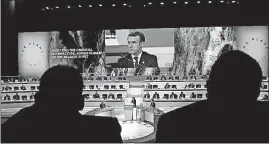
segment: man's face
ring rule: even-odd
[[[136,56],[142,51],[143,42],[140,42],[140,37],[138,36],[133,37],[135,36],[130,36],[127,38],[128,44],[129,49],[130,47],[129,53],[130,53]]]

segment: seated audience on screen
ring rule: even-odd
[[[89,85],[89,89],[94,89],[94,85]]]
[[[153,108],[157,107],[156,106],[155,101],[154,103],[154,99],[151,99],[150,107]]]
[[[35,93],[33,91],[31,95],[30,94],[30,99],[34,99],[34,97]]]
[[[196,76],[191,76],[192,81],[193,80],[196,80],[197,79]]]
[[[268,102],[269,98],[267,94],[266,93],[263,98],[260,100],[267,100]]]
[[[152,89],[153,86],[149,83],[148,83],[146,87],[148,89]]]
[[[89,80],[92,81],[95,79],[93,77],[89,77]]]
[[[115,99],[115,98],[114,94],[110,93],[108,97],[108,99],[113,98],[111,99]]]
[[[204,75],[200,78],[203,79],[207,79],[207,75]]]
[[[109,89],[109,87],[110,86],[106,85],[105,84],[104,89]]]
[[[5,89],[7,91],[11,91],[12,89],[12,87],[6,86]]]
[[[144,69],[147,67],[154,67],[159,69],[158,66],[158,61],[157,56],[148,53],[142,50],[143,47],[146,40],[144,34],[140,32],[136,31],[134,31],[129,34],[127,38],[129,50],[129,52],[127,55],[123,56],[119,59],[118,58],[117,67],[120,68],[131,68]],[[154,75],[160,74],[159,73],[160,71],[156,70]]]
[[[26,88],[23,84],[21,87],[21,90],[26,90]]]
[[[170,97],[170,99],[174,98],[174,94],[175,96],[174,92],[171,92]]]
[[[98,76],[96,79],[96,81],[102,81],[102,78]]]
[[[185,99],[185,94],[182,92],[181,91],[179,98],[181,98]]]
[[[11,100],[11,98],[7,93],[4,98],[4,100]]]
[[[169,94],[164,94],[164,98],[163,96],[164,99],[169,99]]]
[[[152,76],[150,75],[145,79],[148,80],[152,80]]]
[[[117,94],[117,99],[122,99],[122,94]]]
[[[81,96],[83,96],[85,100],[89,99],[90,95],[88,94],[84,94]]]
[[[267,89],[267,85],[264,84],[266,83],[262,83],[261,86],[262,89]]]
[[[67,143],[121,143],[122,141],[121,134],[121,127],[117,119],[118,118],[91,116],[81,115],[79,111],[84,108],[84,97],[82,96],[83,80],[78,70],[72,67],[59,65],[50,68],[42,75],[40,85],[40,90],[35,96],[35,103],[31,106],[22,109],[6,121],[1,126],[1,142],[6,143],[8,142],[13,143]]]
[[[150,99],[150,95],[148,91],[144,96],[145,99]]]
[[[13,97],[13,100],[20,100],[20,97],[17,92]]]
[[[183,76],[182,80],[188,80],[188,77],[187,76]]]
[[[196,97],[196,93],[195,95],[193,91],[190,96],[191,99],[195,99]]]
[[[268,102],[260,101],[256,101],[260,94],[260,87],[262,80],[262,70],[257,61],[245,53],[240,51],[235,50],[224,53],[220,56],[213,65],[211,71],[209,78],[207,81],[207,88],[208,98],[177,109],[161,115],[158,122],[155,142],[160,143],[166,143],[171,142],[175,143],[184,142],[245,142],[269,142],[269,138],[267,133],[265,133],[269,128],[268,124],[262,125],[269,122],[269,109]]]
[[[161,80],[166,80],[166,77],[163,75],[162,74]]]
[[[173,91],[170,95],[170,99],[176,99],[177,97],[177,96]]]
[[[22,98],[22,100],[27,100],[27,96],[25,95],[23,95]]]
[[[188,88],[195,88],[195,85],[193,83],[189,83],[191,84],[185,85],[185,89]]]
[[[158,93],[156,91],[153,96],[153,99],[159,99],[160,98]]]
[[[103,100],[100,105],[101,110],[102,109],[106,107],[105,101]]]
[[[169,83],[166,83],[165,87],[163,88],[167,89],[170,89],[170,87]]]
[[[174,94],[174,99],[177,99],[178,97],[178,95],[176,94]]]
[[[96,92],[93,96],[93,98],[100,98],[100,96],[97,91]]]
[[[105,99],[109,98],[108,97],[107,94],[102,94],[102,98]]]

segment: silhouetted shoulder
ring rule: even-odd
[[[182,117],[189,117],[193,114],[191,113],[198,113],[204,111],[205,111],[206,106],[208,102],[206,101],[198,101],[200,102],[196,102],[180,108],[178,108],[162,115],[161,117],[163,120],[167,120],[172,121],[170,120],[177,121],[177,119],[182,119]]]
[[[178,142],[196,142],[195,140],[190,138],[191,137],[192,137],[190,130],[190,123],[193,124],[192,126],[196,127],[199,122],[198,120],[200,120],[203,116],[205,110],[206,112],[205,106],[207,102],[205,101],[200,101],[195,103],[194,103],[174,110],[164,114],[159,118],[157,126],[156,138],[155,142],[159,143]],[[194,124],[193,121],[198,121]]]
[[[121,127],[117,119],[118,118],[108,117],[90,116],[83,115],[82,118],[82,123],[84,123],[86,128],[88,127],[96,137],[98,137],[101,139],[97,142],[117,143],[122,143],[122,139],[120,134],[121,132]]]

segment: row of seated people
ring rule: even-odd
[[[186,93],[185,95],[182,91],[179,95],[179,98],[178,95],[173,92],[172,91],[170,95],[168,94],[164,94],[163,99],[170,99],[168,98],[173,99],[185,99],[186,97]],[[193,91],[192,93],[188,98],[194,99],[199,98],[197,99],[201,99],[203,98],[203,94],[195,94]],[[155,92],[152,97],[152,99],[160,99],[160,97],[158,93],[156,92]],[[147,92],[144,96],[145,99],[149,99],[151,98],[149,92]],[[206,95],[207,97],[207,94]]]
[[[149,76],[145,79],[147,80],[197,80],[197,77],[194,75],[188,76],[190,77],[186,76],[185,76],[181,79],[180,78],[179,76],[166,76],[162,75],[160,79],[158,78],[160,77],[154,76],[155,77]],[[205,79],[203,80],[207,79],[208,76],[206,75],[202,76],[201,75],[201,79]]]
[[[196,84],[196,85],[192,83],[191,83],[187,85],[185,85],[184,89],[197,88],[202,88],[202,85],[200,84]],[[177,89],[177,85],[171,85],[168,83],[166,83],[164,87],[164,89]],[[158,85],[151,85],[149,82],[146,87],[148,89],[158,89]],[[204,88],[206,88],[206,84],[205,83]]]
[[[84,78],[84,81],[95,81],[93,80],[98,81],[111,81],[112,80],[111,77],[90,77],[88,78]],[[125,81],[126,79],[126,77],[118,77],[117,80],[121,81],[121,80]]]
[[[38,82],[41,80],[38,78],[3,78],[2,76],[1,81],[3,83],[18,83],[33,82]]]
[[[185,99],[186,97],[186,95],[182,92],[179,94],[179,98],[178,95],[173,92],[172,91],[170,95],[168,94],[164,94],[164,97],[162,98],[167,99]],[[203,95],[204,94],[195,94],[193,91],[189,97],[191,99],[200,99],[204,98]],[[155,92],[152,97],[152,99],[160,99],[160,97],[158,93],[156,92]],[[268,95],[266,94],[260,99],[263,101],[268,101],[269,99]],[[148,91],[144,96],[144,99],[151,99],[151,97]],[[207,92],[205,95],[205,99],[207,96]]]
[[[38,82],[40,81],[39,78],[2,78],[1,82],[4,83],[21,83],[34,82]],[[86,81],[104,81],[111,80],[111,77],[90,77],[88,78],[83,78],[85,82]],[[121,80],[125,81],[126,79],[126,77],[118,77],[117,80]]]
[[[28,90],[23,84],[22,86],[18,87],[19,86],[15,86],[14,88],[10,86],[8,86],[2,87],[1,91],[16,91],[23,90],[21,91],[26,90]],[[34,90],[38,90],[39,88],[39,86],[31,86],[29,90]],[[89,89],[94,89],[95,86],[93,85],[89,85],[89,87],[88,85]],[[111,89],[116,89],[116,85],[111,85]],[[109,89],[109,85],[105,85],[104,88],[105,89]],[[123,85],[119,85],[120,90],[121,89],[125,89],[123,87]],[[96,87],[96,89],[100,89],[97,84]],[[86,89],[86,86],[84,85],[83,89]]]
[[[21,83],[30,82],[39,82],[40,80],[40,78],[8,78],[2,77],[1,80],[2,83],[18,83],[23,82]],[[111,80],[111,77],[103,77],[97,76],[99,77],[95,77],[89,76],[91,77],[84,77],[84,81],[94,81],[94,80],[98,81],[102,81]],[[179,76],[166,76],[162,75],[160,79],[161,80],[180,80],[180,78]],[[198,76],[192,75],[189,76],[184,76],[181,80],[196,80]],[[146,80],[159,80],[159,77],[157,76],[152,77],[151,75],[147,77]],[[206,75],[204,75],[199,78],[204,80],[208,78],[208,76]],[[117,80],[126,80],[126,77],[118,77]],[[268,77],[264,76],[263,75],[263,80],[268,80]]]
[[[115,98],[115,94],[111,93],[109,95],[107,94],[102,94],[102,98],[105,99],[120,99],[124,98],[122,96],[122,94],[117,94],[116,97],[117,98]],[[96,99],[100,99],[100,96],[97,91],[94,95],[93,93],[93,98]],[[90,95],[88,94],[83,94],[83,95],[85,99],[89,99],[90,97]]]
[[[88,89],[86,88],[92,89],[96,89],[94,88],[99,89],[100,89],[98,85],[94,85],[96,86],[92,85],[86,86],[84,84],[83,89]],[[109,89],[109,85],[104,85],[104,89]],[[116,85],[111,85],[111,89],[116,89]],[[119,89],[124,89],[123,85],[119,85]]]
[[[28,90],[23,84],[22,86],[18,87],[20,86],[13,86],[15,87],[8,86],[2,87],[1,91],[19,91],[20,90],[25,91],[23,90]],[[29,90],[38,90],[39,88],[39,86],[31,86]]]
[[[29,100],[30,99],[31,100],[35,99],[34,98],[34,93],[32,93],[29,97],[29,99],[28,98],[28,97],[29,96],[25,95],[20,96],[17,92],[14,96],[13,95],[11,100],[11,96],[7,94],[6,94],[2,100],[5,101],[9,101],[13,100],[18,101],[23,100]]]
[[[194,88],[200,88],[203,86],[200,84],[196,84],[196,85],[192,83],[189,84],[184,86],[186,87],[183,89]],[[265,90],[268,89],[268,84],[262,83],[261,84],[261,89]],[[170,85],[168,83],[165,85],[165,89],[168,88],[170,88]],[[204,88],[207,88],[206,84],[204,84]]]

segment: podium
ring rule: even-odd
[[[133,120],[133,105],[124,105],[125,120],[125,121],[129,121]]]

